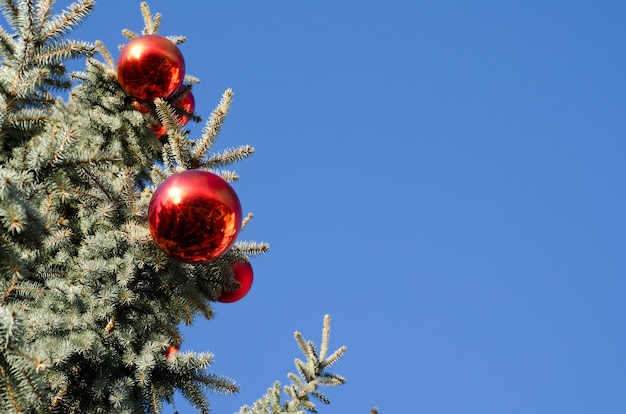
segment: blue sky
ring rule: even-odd
[[[256,214],[241,239],[271,242],[271,253],[253,260],[256,281],[248,297],[236,304],[215,304],[216,318],[185,330],[183,348],[216,353],[215,371],[236,379],[242,388],[237,396],[211,398],[214,413],[230,413],[260,397],[276,378],[284,382],[300,352],[291,335],[296,329],[318,344],[324,313],[333,316],[332,346],[348,345],[348,353],[334,369],[349,379],[345,386],[329,390],[331,405],[318,407],[323,414],[367,413],[375,405],[384,413],[621,413],[626,411],[626,254],[626,161],[625,2],[619,1],[336,1],[229,2],[152,0],[150,7],[164,14],[161,35],[187,35],[188,41],[181,47],[190,73],[203,81],[194,88],[197,112],[206,119],[225,89],[232,86],[237,96],[217,147],[251,144],[257,154],[236,167],[242,179],[235,185],[245,210]],[[139,2],[100,1],[91,17],[75,35],[86,40],[102,40],[116,55],[122,28],[142,29]],[[193,125],[190,130],[198,136],[202,125]]]

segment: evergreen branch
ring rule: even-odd
[[[219,171],[215,172],[214,170],[214,172],[226,181],[231,182],[236,181],[239,179],[239,175],[235,172],[231,171]]]
[[[200,83],[200,79],[194,76],[187,74],[186,74],[184,78],[184,83],[187,84],[191,84],[191,85]]]
[[[131,40],[139,36],[138,34],[128,29],[122,29],[122,35],[126,37]],[[121,45],[120,44],[119,49],[123,49],[123,45]]]
[[[82,0],[77,3],[71,4],[68,9],[46,21],[43,27],[41,41],[45,41],[49,39],[55,39],[65,35],[83,22],[85,18],[89,15],[95,6],[95,2],[92,0]],[[42,16],[42,20],[48,16],[46,12],[46,16]]]
[[[123,159],[118,155],[113,155],[97,154],[87,153],[88,156],[70,160],[60,160],[54,165],[60,168],[75,167],[84,165],[88,165],[92,166],[98,164],[111,164],[117,162],[119,162]]]
[[[46,114],[41,111],[33,109],[25,109],[13,112],[7,117],[5,127],[6,128],[10,126],[17,130],[24,131],[28,131],[36,128],[42,124],[47,118],[47,114]]]
[[[159,405],[157,396],[155,390],[154,384],[152,382],[151,384],[151,388],[150,392],[151,396],[152,408],[154,413],[158,413],[159,411]]]
[[[232,89],[228,88],[223,94],[219,104],[218,105],[211,114],[200,138],[194,146],[192,156],[193,160],[199,160],[204,159],[213,146],[225,119],[231,105],[234,94]]]
[[[21,98],[23,99],[28,98],[28,95],[33,92],[49,72],[47,69],[36,67],[29,70],[19,71],[16,73],[8,92],[13,97],[7,102],[11,104],[15,98]]]
[[[210,306],[201,298],[199,298],[195,295],[190,294],[186,292],[183,296],[196,307],[196,310],[199,310],[204,316],[208,320],[213,317],[213,312]],[[187,316],[187,323],[189,324],[193,321],[189,315],[186,307],[184,307],[185,312]]]
[[[250,156],[254,153],[254,148],[248,145],[243,145],[237,148],[226,150],[220,153],[216,153],[212,155],[209,159],[201,163],[199,167],[208,168],[217,168],[228,165],[233,164],[242,160]]]
[[[160,26],[161,17],[160,12],[153,16],[147,3],[143,1],[140,5],[141,13],[143,18],[144,24],[144,28],[142,32],[145,35],[150,35],[157,34]]]
[[[95,45],[97,49],[104,58],[109,70],[111,71],[115,71],[115,64],[113,58],[111,54],[102,41],[98,40],[95,40]]]
[[[320,373],[319,381],[320,385],[331,386],[337,386],[342,384],[346,382],[346,379],[340,375],[327,373],[322,373],[321,375]]]
[[[17,29],[18,25],[18,21],[19,11],[17,5],[11,0],[5,0],[0,3],[0,7],[2,11],[4,17],[13,29]]]
[[[166,126],[168,133],[168,138],[169,148],[168,154],[172,157],[175,164],[178,169],[186,169],[188,163],[190,150],[188,139],[186,141],[180,132],[179,118],[176,112],[168,102],[161,98],[155,100],[156,111],[162,125]]]
[[[296,367],[300,375],[292,373],[287,374],[292,383],[282,388],[290,399],[282,405],[280,401],[280,385],[277,381],[268,391],[264,397],[256,401],[252,407],[243,406],[239,414],[267,414],[300,413],[304,410],[317,413],[316,405],[309,399],[313,397],[328,405],[331,401],[319,391],[319,386],[337,386],[346,382],[344,377],[326,372],[324,368],[329,365],[329,359],[333,358],[337,360],[345,350],[345,346],[328,358],[320,358],[328,351],[323,351],[319,355],[312,342],[304,339],[297,331],[294,336],[301,350],[307,358],[306,362],[296,359]],[[324,326],[322,334],[322,341],[326,350],[328,346],[330,327],[330,319],[327,314],[324,319]]]
[[[4,379],[6,391],[7,391],[9,398],[16,412],[23,412],[23,410],[20,406],[15,395],[15,393],[11,385],[10,381],[10,377],[0,365],[0,375]]]
[[[272,413],[283,414],[284,412],[281,402],[281,389],[280,384],[277,380],[263,397],[256,402],[252,407],[244,406],[240,409],[240,414],[265,414]]]
[[[37,17],[37,21],[41,22],[45,22],[49,19],[51,7],[52,0],[39,0],[36,6],[38,10]]]
[[[7,292],[11,297],[16,298],[26,298],[39,297],[47,291],[41,285],[33,282],[21,281],[20,283],[15,285],[10,288],[12,291],[7,290]],[[5,303],[7,298],[9,297],[5,297]],[[16,281],[20,281],[17,278]]]
[[[0,207],[0,220],[6,229],[8,233],[19,233],[23,230],[27,217],[26,211],[21,204],[17,203],[12,203],[3,208]]]
[[[68,41],[57,42],[54,46],[49,46],[42,49],[41,53],[34,57],[33,62],[36,65],[42,65],[44,66],[49,65],[60,64],[67,60],[82,56],[90,56],[94,54],[95,50],[94,46],[86,42]]]
[[[62,141],[57,144],[57,148],[52,155],[49,161],[50,165],[55,165],[64,160],[63,150],[68,146],[74,136],[73,131],[69,130],[66,130],[61,140]],[[50,140],[51,145],[54,140]]]
[[[58,391],[54,396],[51,401],[49,409],[54,410],[59,404],[61,402],[68,391],[68,387],[64,387]]]
[[[114,200],[113,192],[109,182],[106,181],[106,178],[93,171],[92,170],[89,165],[81,165],[78,171],[82,172],[85,177],[89,180],[91,184],[95,185],[94,189],[95,188],[110,201]]]
[[[23,39],[34,39],[38,37],[36,32],[37,26],[35,19],[36,14],[35,11],[35,7],[32,0],[24,0],[17,4],[18,12],[18,25],[20,34]]]
[[[242,220],[241,230],[242,230],[247,227],[247,226],[252,219],[253,217],[253,213],[248,213],[246,217]]]
[[[167,178],[167,176],[160,168],[155,165],[153,165],[151,170],[151,174],[152,182],[156,185],[160,184],[163,181]],[[165,167],[166,170],[171,170],[171,166],[168,165],[164,165]],[[163,157],[164,161],[164,164],[165,164],[165,159],[167,159],[167,157]],[[165,153],[165,149],[163,149],[164,154]]]
[[[15,275],[14,275],[11,280],[10,284],[7,288],[4,295],[3,299],[3,303],[6,303],[8,298],[16,287],[19,281],[19,278]]]
[[[202,373],[202,375],[198,375],[194,377],[194,380],[200,382],[212,391],[224,394],[233,394],[239,391],[239,387],[235,383],[235,382],[229,379],[219,375],[211,373]]]
[[[25,412],[25,407],[29,406],[33,409],[38,405],[41,394],[41,384],[32,379],[37,378],[37,372],[44,367],[40,358],[36,358],[29,354],[31,350],[30,346],[26,344],[23,338],[23,329],[22,322],[16,317],[15,313],[6,306],[1,306],[0,311],[0,333],[4,338],[4,343],[0,345],[0,375],[4,386],[0,388],[0,402],[10,403],[15,412]]]
[[[325,372],[324,369],[334,363],[344,354],[346,347],[342,347],[329,357],[324,359],[320,358],[312,342],[304,340],[300,333],[296,332],[294,335],[299,346],[307,358],[307,363],[305,363],[296,358],[296,366],[300,374],[301,381],[293,382],[291,386],[284,387],[293,400],[286,406],[300,407],[313,412],[317,412],[314,405],[308,398],[309,394],[326,404],[330,403],[328,399],[317,390],[320,385],[332,386],[346,383],[343,377]],[[330,327],[330,318],[327,314],[324,319],[324,326],[322,336],[322,343],[325,343],[323,351],[325,355],[328,346]]]
[[[161,22],[161,15],[160,13],[156,13],[154,16],[154,33],[157,34],[160,28]]]
[[[141,12],[143,19],[145,28],[144,29],[144,34],[155,34],[154,29],[154,24],[150,9],[147,3],[143,1],[140,5]]]
[[[307,358],[307,360],[311,360],[313,358],[313,354],[311,353],[310,344],[306,343],[303,337],[300,333],[300,332],[295,331],[294,336],[298,345],[300,349]],[[301,361],[298,359],[296,359],[296,366],[297,366],[301,365]]]
[[[237,241],[231,249],[236,252],[242,253],[247,256],[254,256],[267,253],[271,246],[267,243],[261,242]]]
[[[0,93],[0,125],[4,125],[7,114],[8,109],[6,100],[4,95]],[[0,159],[3,159],[2,154],[0,154]],[[2,141],[0,139],[0,145]]]
[[[322,340],[320,346],[320,351],[319,360],[324,361],[328,351],[329,342],[330,338],[330,316],[325,314],[322,335]]]
[[[336,351],[320,364],[323,368],[327,368],[331,366],[337,362],[343,355],[346,351],[348,349],[344,346],[343,346]]]
[[[5,60],[14,54],[17,44],[14,39],[12,35],[7,32],[1,25],[0,27],[0,56],[4,56]]]
[[[185,36],[177,35],[169,35],[171,36],[167,36],[168,40],[169,40],[178,45],[183,43],[186,41],[186,37]]]

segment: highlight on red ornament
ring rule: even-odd
[[[151,101],[159,97],[168,98],[181,86],[185,75],[185,64],[183,56],[176,44],[163,36],[155,35],[143,35],[132,39],[122,50],[118,59],[117,66],[118,81],[124,90],[130,95],[140,100]]]
[[[193,114],[195,107],[195,99],[190,89],[179,101],[174,103],[174,107],[181,111],[183,115],[180,115],[178,123],[180,126],[184,126],[189,120],[189,116],[184,114]],[[151,127],[158,139],[162,137],[167,133],[167,126],[159,124],[156,124]]]
[[[239,198],[230,184],[216,174],[201,170],[188,170],[169,176],[153,193],[148,210],[148,226],[154,241],[164,252],[175,259],[188,263],[207,263],[225,254],[235,242],[241,228],[242,212]]]
[[[253,282],[253,270],[251,264],[248,262],[236,262],[233,267],[234,278],[239,282],[240,286],[237,290],[228,292],[226,291],[222,292],[217,301],[224,303],[231,303],[239,300],[246,296],[250,290]]]

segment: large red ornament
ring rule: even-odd
[[[185,64],[183,56],[176,44],[164,37],[157,35],[144,35],[131,40],[122,50],[118,59],[117,66],[118,81],[124,90],[130,95],[141,100],[152,101],[158,97],[166,98],[172,95],[182,84],[185,74]]]
[[[231,303],[241,299],[250,291],[253,281],[253,269],[249,262],[244,262],[240,263],[238,262],[233,265],[234,278],[239,282],[240,286],[237,290],[229,292],[224,291],[217,300],[218,302],[227,303]]]
[[[186,263],[206,263],[221,256],[234,244],[241,228],[242,212],[239,199],[232,187],[222,178],[210,172],[199,170],[189,170],[171,175],[154,191],[148,210],[148,223],[151,234],[156,244],[169,256]]]
[[[192,114],[195,109],[195,99],[190,89],[178,102],[174,103],[174,107],[180,110],[184,113]],[[164,125],[156,124],[151,127],[158,139],[159,138],[166,134],[168,128]],[[181,126],[185,125],[189,120],[189,116],[185,115],[181,115],[179,119],[178,124]]]

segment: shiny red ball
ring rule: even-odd
[[[182,84],[185,74],[185,64],[183,56],[176,44],[164,37],[157,35],[144,35],[131,40],[122,50],[118,59],[117,66],[118,81],[124,90],[130,95],[141,100],[152,101],[158,97],[166,98],[172,95]]]
[[[195,99],[190,89],[178,102],[174,103],[174,107],[180,110],[184,113],[192,114],[195,109]],[[166,126],[160,124],[156,124],[151,127],[158,139],[159,138],[166,134],[167,130]],[[181,126],[185,125],[189,120],[189,116],[185,115],[181,115],[178,124]]]
[[[217,300],[218,302],[227,303],[231,303],[241,299],[250,291],[253,281],[253,269],[249,262],[244,262],[240,263],[238,262],[233,265],[234,278],[239,282],[240,286],[237,290],[229,292],[222,292],[220,296]]]
[[[164,351],[164,357],[168,359],[172,357],[177,353],[179,352],[180,348],[180,346],[176,345],[170,345],[166,351]]]
[[[152,196],[148,211],[148,226],[154,241],[169,256],[186,263],[207,263],[223,255],[234,244],[241,228],[242,214],[240,202],[234,190],[224,179],[210,172],[199,170],[189,170],[172,175],[159,185]]]

